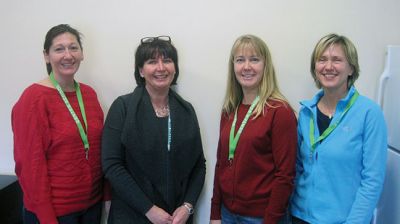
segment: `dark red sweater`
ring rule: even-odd
[[[102,175],[100,159],[100,139],[103,126],[103,113],[94,90],[86,85],[80,84],[83,97],[88,125],[88,137],[90,146],[89,159],[86,161],[84,147],[77,126],[56,89],[47,87],[34,83],[25,90],[12,110],[12,127],[14,134],[14,157],[16,165],[15,170],[22,188],[24,205],[26,209],[36,214],[41,223],[57,223],[57,217],[88,208],[102,198]],[[84,126],[75,92],[67,92],[66,95],[71,105]]]
[[[260,116],[254,120],[250,117],[240,137],[232,164],[228,163],[229,139],[229,135],[234,115],[233,113],[228,117],[224,115],[221,116],[220,130],[220,136],[217,155],[217,161],[215,169],[214,186],[211,209],[211,220],[217,220],[221,219],[220,213],[221,207],[221,202],[230,211],[236,214],[247,216],[263,217],[264,223],[273,224],[277,223],[285,213],[290,195],[293,189],[293,181],[295,174],[295,164],[297,141],[297,124],[295,115],[291,109],[278,102],[270,102],[278,108],[265,107],[265,114]],[[236,125],[235,135],[250,106],[248,105],[240,105],[238,111],[238,119]]]

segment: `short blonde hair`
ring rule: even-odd
[[[348,90],[355,82],[358,79],[360,70],[358,62],[358,56],[357,51],[354,45],[347,37],[339,35],[332,33],[321,38],[316,45],[313,51],[311,58],[311,62],[310,71],[316,85],[319,89],[322,87],[320,83],[317,78],[315,71],[315,67],[316,63],[321,56],[325,51],[328,48],[333,45],[337,45],[341,46],[345,54],[346,59],[352,68],[354,73],[350,76],[348,76],[347,85]]]

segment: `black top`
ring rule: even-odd
[[[318,107],[317,108],[317,122],[320,136],[327,128],[328,128],[332,119],[328,116],[322,113]]]

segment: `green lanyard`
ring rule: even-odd
[[[234,119],[231,127],[229,141],[229,155],[228,159],[231,160],[234,158],[234,154],[237,146],[238,141],[243,130],[248,121],[248,120],[252,113],[255,107],[259,100],[259,96],[257,96],[252,103],[248,111],[239,128],[236,134],[236,137],[234,133],[237,120],[237,112],[238,108],[236,108]]]
[[[67,98],[61,87],[55,79],[54,76],[53,72],[51,72],[50,77],[50,79],[54,87],[56,88],[65,104],[73,118],[79,130],[80,136],[83,142],[85,150],[86,158],[87,160],[88,158],[89,144],[87,134],[87,123],[84,105],[82,96],[79,84],[75,81],[74,80],[74,85],[76,92],[77,97],[81,113],[85,124],[86,129],[85,131],[78,117],[74,111]]]
[[[309,135],[311,147],[311,156],[315,150],[316,146],[316,144],[326,138],[339,124],[347,112],[355,102],[359,95],[357,91],[356,90],[354,94],[352,97],[337,121],[333,124],[329,125],[329,126],[319,137],[315,142],[314,134],[314,130],[315,130],[313,117],[311,117],[310,122],[310,126]]]

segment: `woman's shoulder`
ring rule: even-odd
[[[56,90],[53,88],[43,85],[39,83],[33,83],[24,89],[21,95],[20,99],[27,99],[31,100],[36,98],[40,98],[47,95],[56,93]]]
[[[383,117],[383,113],[381,108],[376,102],[369,98],[363,95],[359,95],[359,96],[355,104],[354,103],[356,111],[358,111],[358,114],[362,113],[368,115],[370,115],[370,117],[375,117],[375,118],[379,117]]]
[[[288,102],[284,101],[277,100],[273,100],[268,102],[266,113],[266,117],[274,117],[272,118],[275,122],[279,123],[279,126],[288,128],[292,128],[296,127],[297,123],[297,117],[294,111]]]
[[[95,90],[89,85],[85,83],[79,82],[79,85],[81,89],[85,89],[93,91]]]
[[[281,106],[285,107],[289,106],[289,103],[285,101],[281,100],[273,99],[268,99],[267,102],[270,105],[276,107],[281,107]]]
[[[186,100],[181,96],[177,93],[175,91],[171,90],[170,92],[170,96],[175,99],[178,103],[180,105],[187,110],[193,111],[194,113],[194,109],[192,105],[189,101]]]
[[[379,108],[379,105],[374,101],[368,97],[360,94],[357,100],[360,100],[360,104],[361,103],[368,106],[369,107]]]
[[[288,102],[280,100],[277,100],[272,99],[268,100],[266,105],[265,106],[266,109],[268,110],[272,110],[276,111],[281,112],[281,111],[287,113],[294,113],[294,111]]]
[[[135,96],[134,92],[130,92],[132,93],[129,93],[121,95],[114,99],[114,100],[111,105],[109,112],[120,113],[126,113],[127,110],[136,108],[132,105],[130,106],[129,104],[133,102],[135,97]]]
[[[36,111],[44,105],[45,105],[47,100],[51,95],[56,94],[55,89],[36,83],[31,84],[31,85],[24,89],[22,93],[17,101],[14,106],[13,109],[14,112],[21,111],[19,112],[25,113],[29,111],[33,111],[32,112]]]
[[[79,82],[79,86],[82,92],[84,92],[92,94],[97,95],[97,93],[93,87],[87,84]]]
[[[141,97],[138,97],[137,92],[134,91],[132,92],[118,96],[114,101],[115,103],[122,104],[128,104],[128,103],[133,101],[133,100]]]

